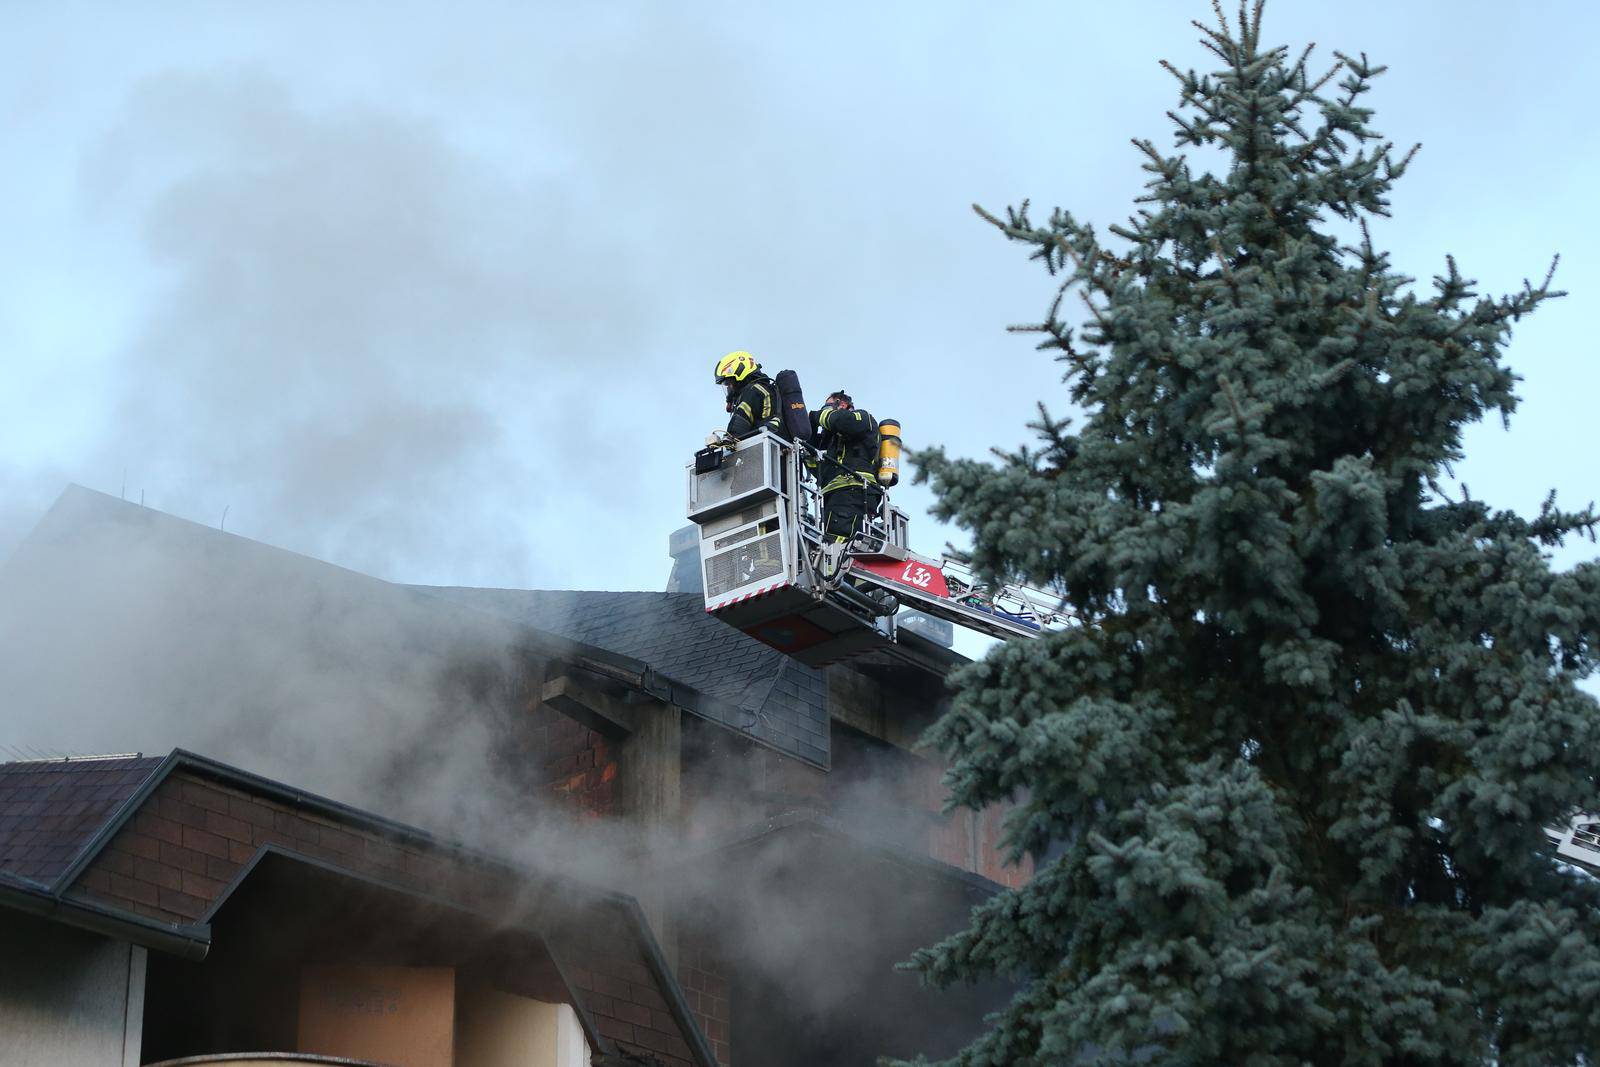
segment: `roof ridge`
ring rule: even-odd
[[[145,759],[143,752],[129,752],[85,755],[51,756],[0,762],[0,766],[35,766],[45,764],[67,764],[114,760]]]

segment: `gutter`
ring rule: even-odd
[[[0,904],[22,912],[102,935],[124,940],[195,962],[203,960],[209,952],[211,937],[210,925],[174,926],[88,900],[68,900],[41,886],[0,878]]]
[[[65,895],[82,871],[98,856],[104,846],[132,817],[181,760],[176,750],[157,765],[79,850],[70,863],[49,886],[0,874],[0,905],[99,934],[129,941],[193,961],[203,960],[210,950],[211,933],[209,924],[176,926],[89,899],[67,899]]]

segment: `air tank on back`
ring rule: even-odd
[[[897,484],[902,445],[900,434],[901,427],[899,421],[892,419],[883,419],[878,422],[880,439],[878,461],[878,483],[885,488],[890,488]]]

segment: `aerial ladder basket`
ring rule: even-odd
[[[907,545],[907,515],[882,493],[876,513],[852,542],[833,546],[823,542],[821,492],[803,463],[805,446],[764,431],[746,439],[704,449],[689,466],[687,518],[698,527],[706,610],[746,633],[804,663],[819,666],[880,652],[893,656],[899,644],[895,613],[903,607],[997,638],[1032,638],[1066,621],[1044,594],[1015,586],[986,589],[958,562],[917,555]]]

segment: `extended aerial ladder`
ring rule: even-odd
[[[765,431],[746,439],[702,451],[688,469],[688,518],[699,528],[706,610],[746,633],[808,665],[819,666],[878,652],[894,656],[900,644],[895,613],[902,607],[999,639],[1032,638],[1066,620],[1047,595],[1015,585],[988,589],[959,561],[916,554],[907,545],[907,515],[881,494],[875,515],[849,544],[831,545],[824,542],[821,490],[804,465],[804,446]]]

